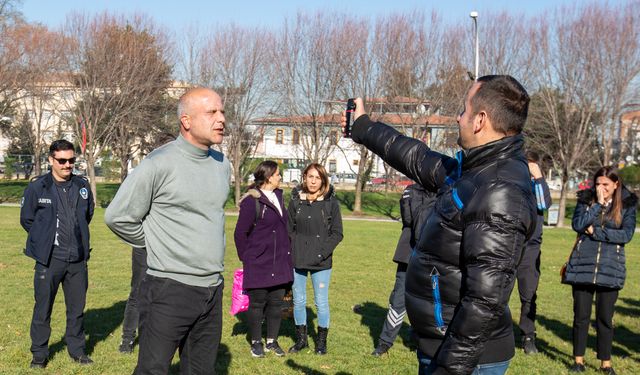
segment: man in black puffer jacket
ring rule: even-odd
[[[418,337],[418,354],[420,374],[470,374],[477,368],[488,367],[505,372],[515,350],[511,313],[507,305],[514,285],[516,267],[520,260],[526,243],[536,225],[536,208],[526,159],[522,150],[524,141],[521,133],[527,117],[529,97],[524,88],[511,76],[484,76],[473,84],[465,98],[465,109],[457,118],[460,134],[458,142],[462,149],[454,158],[434,152],[418,140],[404,136],[389,126],[371,121],[364,113],[362,99],[356,99],[355,122],[353,126],[353,140],[366,146],[394,168],[419,183],[427,190],[438,194],[433,210],[428,217],[408,266],[405,296],[407,311],[414,332]]]

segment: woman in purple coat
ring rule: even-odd
[[[282,190],[278,188],[281,178],[277,164],[273,161],[264,161],[259,164],[254,173],[254,182],[240,201],[240,209],[234,235],[238,255],[243,264],[244,271],[243,286],[247,293],[250,301],[247,315],[251,340],[251,355],[258,358],[264,357],[264,352],[272,351],[278,356],[285,356],[277,341],[281,320],[281,312],[285,291],[293,281],[293,267],[287,225],[287,213],[284,207]],[[266,345],[263,349],[261,333],[263,318],[266,318],[267,330]]]

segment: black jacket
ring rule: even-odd
[[[56,232],[57,214],[57,206],[56,189],[51,172],[50,173],[34,178],[25,189],[21,204],[20,221],[21,225],[28,233],[25,250],[25,254],[43,265],[48,265],[50,259]],[[76,215],[82,241],[81,245],[82,259],[88,260],[90,251],[89,242],[89,224],[92,218],[94,210],[94,202],[89,183],[85,178],[73,175],[70,194],[76,201]]]
[[[305,194],[301,192],[301,188],[297,187],[292,190],[290,203],[288,207],[289,221],[289,232],[292,246],[294,267],[299,269],[318,270],[330,269],[332,265],[332,255],[337,245],[343,238],[343,229],[339,203],[334,194],[334,190],[331,185],[328,193],[313,202],[308,201]]]
[[[514,339],[511,315],[508,306],[509,298],[514,285],[516,266],[519,262],[526,242],[533,231],[536,221],[535,201],[526,160],[522,150],[524,141],[521,135],[508,137],[459,153],[455,159],[435,152],[418,140],[404,136],[392,128],[369,120],[368,116],[362,116],[354,123],[352,136],[353,140],[366,146],[394,168],[419,183],[428,191],[437,192],[435,206],[428,217],[408,266],[405,298],[407,311],[421,351],[434,358],[437,368],[436,373],[470,374],[477,364],[509,360],[514,354]]]
[[[575,285],[595,285],[622,290],[626,276],[625,253],[624,245],[632,240],[635,229],[637,196],[623,187],[622,195],[623,205],[621,226],[616,226],[614,222],[605,217],[606,211],[601,205],[597,203],[595,190],[591,189],[578,192],[578,200],[572,221],[572,227],[578,234],[577,242],[566,269],[566,275],[567,283]],[[589,235],[584,232],[591,224],[594,228],[594,233]]]
[[[436,194],[425,190],[418,184],[410,184],[403,192],[400,201],[400,210],[403,227],[401,235],[397,245],[393,260],[394,262],[399,263],[408,264],[411,252],[418,239],[423,225],[435,201]]]

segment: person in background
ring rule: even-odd
[[[130,293],[125,308],[123,320],[122,340],[118,351],[124,354],[129,354],[133,353],[135,338],[139,323],[139,308],[138,310],[140,284],[147,270],[147,253],[145,248],[140,248],[132,247],[132,272]]]
[[[405,288],[406,272],[412,250],[419,238],[420,230],[435,199],[435,194],[426,191],[418,184],[411,184],[404,190],[400,200],[400,210],[403,228],[397,245],[393,260],[397,265],[394,287],[389,297],[389,308],[377,346],[371,355],[378,357],[386,353],[392,346],[401,328],[406,311],[405,306]]]
[[[288,209],[289,221],[289,232],[292,242],[294,269],[293,295],[294,317],[296,328],[296,342],[288,351],[295,354],[308,346],[307,333],[306,290],[307,279],[310,274],[314,292],[314,299],[318,316],[318,332],[315,353],[322,355],[327,354],[327,338],[330,320],[329,299],[329,290],[333,252],[343,237],[340,207],[327,173],[323,166],[314,162],[303,170],[303,180],[301,185],[293,189]]]
[[[174,354],[179,349],[181,374],[213,374],[222,331],[222,296],[224,287],[225,223],[224,205],[229,191],[230,165],[226,156],[210,147],[223,142],[225,124],[224,107],[221,97],[212,90],[200,87],[191,89],[182,95],[178,103],[178,113],[180,134],[176,140],[156,149],[143,160],[124,181],[105,212],[105,222],[113,232],[130,245],[137,248],[146,247],[148,268],[141,283],[139,293],[139,350],[136,374],[168,374]]]
[[[25,189],[21,204],[20,223],[28,234],[26,243],[25,254],[35,260],[34,275],[34,295],[35,301],[30,330],[32,359],[30,368],[45,368],[48,362],[49,352],[48,344],[51,333],[50,323],[52,310],[58,290],[61,283],[64,293],[67,321],[65,337],[68,352],[73,361],[82,365],[89,365],[93,363],[92,359],[85,354],[86,342],[83,322],[88,284],[87,262],[90,256],[89,237],[89,225],[94,212],[94,201],[89,182],[83,177],[72,174],[76,158],[73,144],[66,140],[56,140],[50,145],[48,159],[52,170],[44,175],[34,178]]]
[[[253,357],[262,358],[265,351],[281,356],[286,355],[277,342],[282,316],[283,298],[293,279],[293,267],[287,222],[288,218],[285,208],[282,191],[279,187],[281,179],[277,162],[268,160],[260,163],[253,174],[255,180],[241,200],[239,215],[234,234],[235,243],[238,255],[243,264],[243,286],[249,297],[249,305],[247,313],[251,343],[251,353]],[[266,316],[267,327],[266,348],[262,343],[262,323]]]
[[[544,211],[548,209],[551,204],[551,198],[549,188],[540,169],[538,153],[529,151],[524,154],[527,158],[532,184],[536,199],[537,217],[535,230],[528,242],[517,270],[518,289],[521,303],[519,326],[522,338],[522,346],[525,354],[534,354],[538,352],[535,342],[535,327],[537,291],[540,275],[540,263],[542,236],[544,217]]]
[[[601,361],[600,370],[608,374],[615,374],[611,361],[613,334],[613,314],[619,291],[623,288],[626,276],[625,253],[624,245],[630,242],[635,231],[637,196],[626,189],[620,176],[615,168],[609,166],[600,168],[593,177],[594,187],[578,192],[578,200],[572,220],[572,227],[578,234],[577,242],[571,254],[566,270],[566,282],[572,286],[574,319],[573,320],[573,347],[574,363],[570,368],[570,372],[586,372],[584,356],[586,349],[593,300],[595,295],[596,312],[597,358]]]

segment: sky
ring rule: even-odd
[[[336,11],[369,15],[373,18],[379,15],[395,12],[404,12],[419,9],[428,11],[435,9],[448,22],[472,22],[468,14],[474,10],[479,12],[478,25],[482,26],[483,14],[505,10],[514,14],[538,15],[559,5],[570,6],[588,3],[584,0],[403,0],[230,0],[80,0],[22,0],[22,12],[28,21],[42,23],[53,28],[61,26],[69,12],[76,11],[94,14],[107,10],[118,13],[142,12],[152,16],[155,21],[175,32],[180,32],[191,23],[205,27],[233,23],[243,26],[255,26],[278,27],[285,18],[294,16],[297,12]],[[624,3],[626,0],[609,0],[610,4]]]

